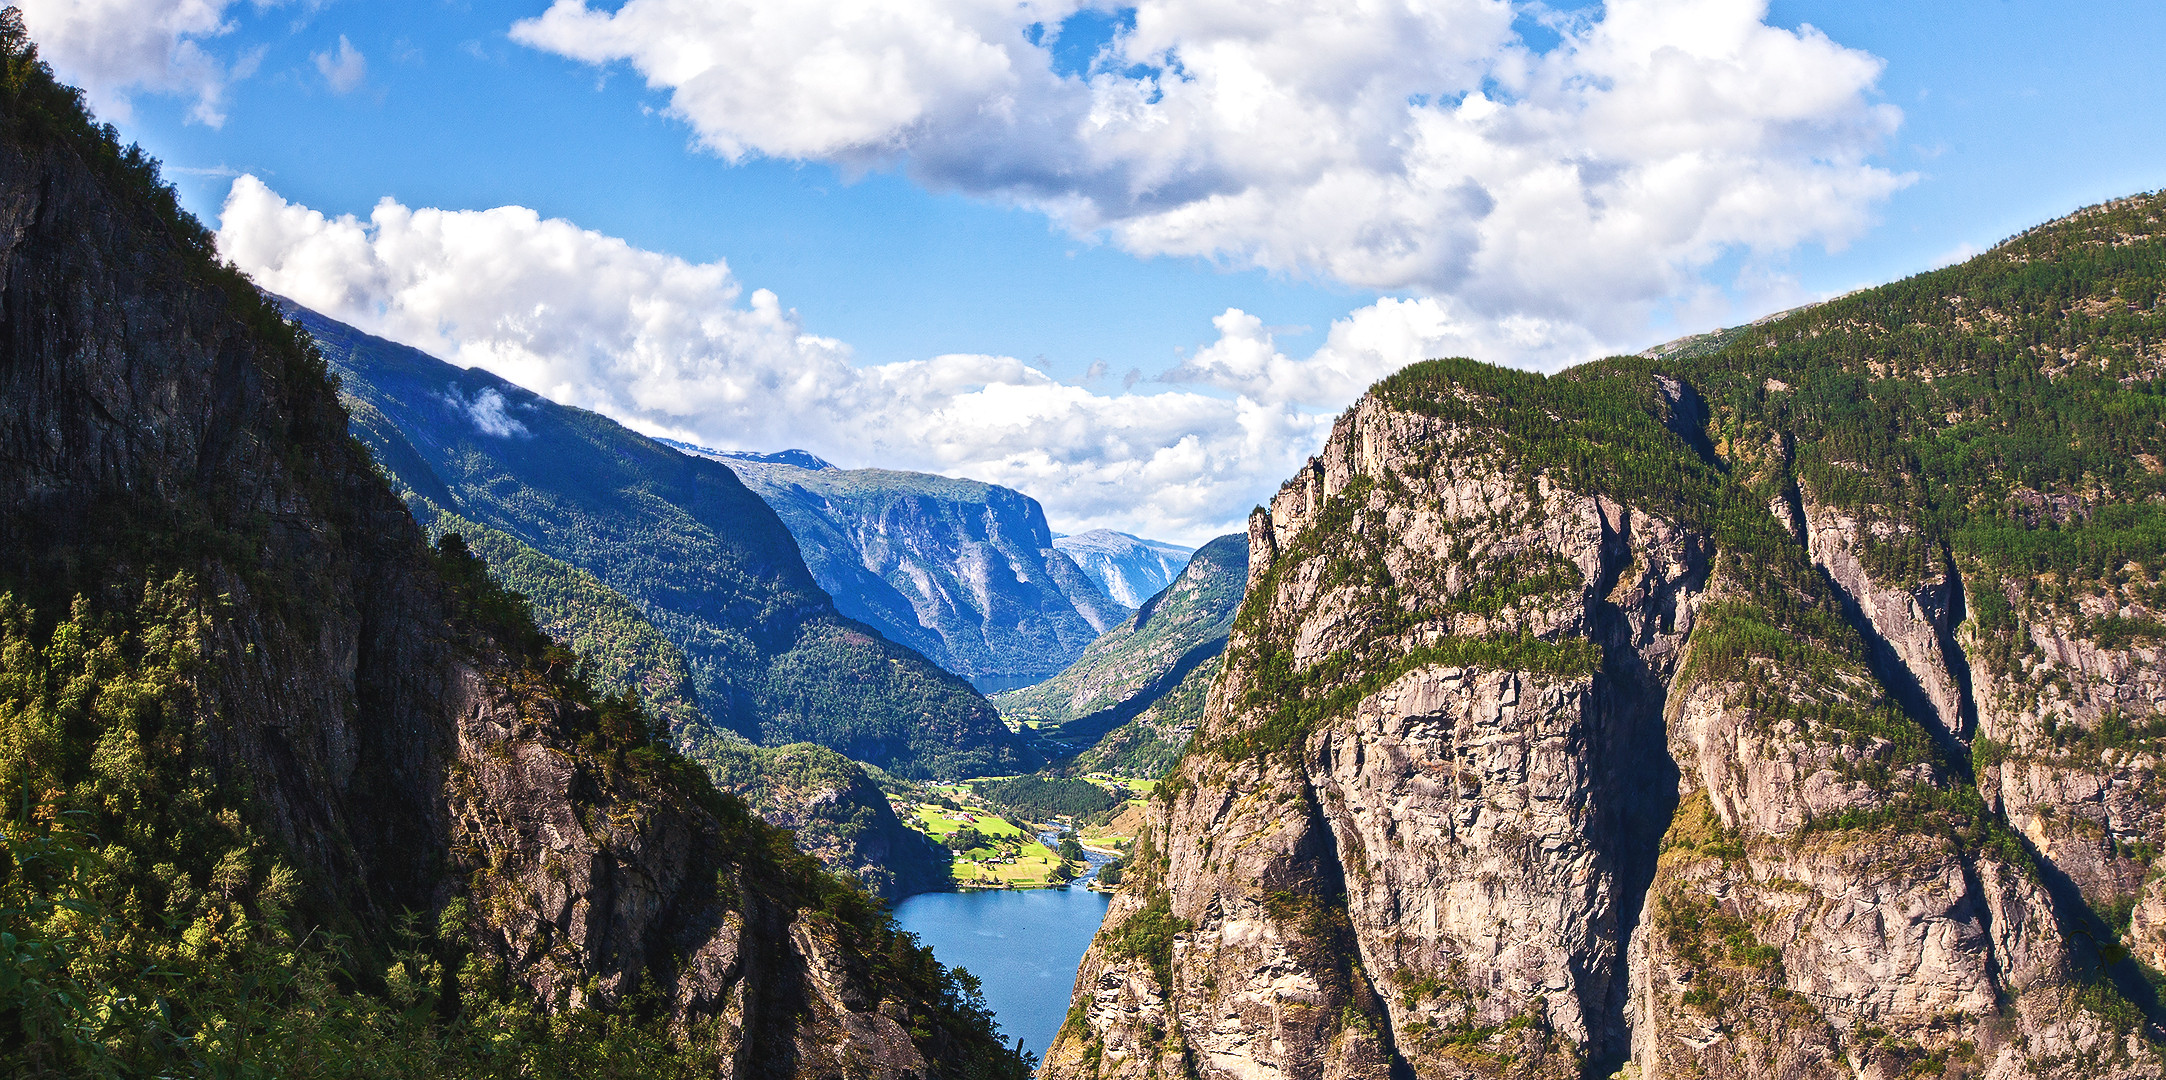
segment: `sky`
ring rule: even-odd
[[[1500,0],[1159,0],[1127,7],[1070,0],[410,0],[17,0],[42,53],[123,135],[162,159],[186,206],[217,230],[222,253],[267,287],[358,326],[655,433],[728,449],[806,448],[842,465],[917,469],[1004,483],[1040,499],[1057,531],[1108,527],[1191,545],[1232,529],[1312,452],[1363,387],[1411,361],[1448,354],[1549,371],[1959,261],[2026,227],[2109,197],[2165,187],[2166,6],[2150,2],[1628,0],[1581,5]]]

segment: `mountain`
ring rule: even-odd
[[[1030,767],[1033,758],[970,685],[840,613],[810,575],[782,521],[725,466],[670,449],[592,412],[561,406],[480,370],[461,369],[297,306],[289,306],[339,376],[356,433],[423,519],[443,511],[502,532],[544,555],[583,570],[627,599],[684,658],[697,708],[716,725],[768,746],[810,741],[905,776],[937,777],[1003,774]]]
[[[677,749],[705,770],[718,789],[743,797],[765,822],[792,831],[799,848],[868,891],[887,900],[949,886],[948,854],[899,820],[878,785],[857,762],[809,743],[763,748],[732,732],[718,732],[698,709],[684,655],[647,622],[636,606],[586,571],[546,556],[506,534],[416,501],[426,531],[434,535],[456,534],[499,583],[524,597],[539,629],[577,655],[595,689],[607,695],[633,694],[666,726]]]
[[[1161,756],[1182,746],[1200,713],[1201,695],[1195,692],[1215,677],[1222,650],[1245,587],[1249,552],[1245,535],[1235,534],[1215,539],[1194,554],[1178,578],[1092,644],[1075,664],[1044,683],[995,695],[992,700],[1008,720],[1038,724],[1042,736],[1072,752],[1093,749],[1110,731],[1138,720],[1187,682],[1190,690],[1117,741],[1124,756],[1117,762],[1101,754],[1105,766],[1142,758],[1155,742]]]
[[[432,546],[354,440],[320,354],[215,249],[138,149],[123,150],[34,56],[16,12],[0,13],[0,693],[0,948],[0,1071],[11,1076],[649,1076],[1024,1075],[965,979],[953,978],[861,892],[825,874],[668,748],[636,701],[599,695],[460,542]]]
[[[1132,609],[1171,583],[1193,553],[1194,549],[1102,529],[1053,538],[1053,546],[1066,554],[1112,599]]]
[[[2166,198],[2148,196],[2100,206],[2012,239],[1973,261],[1778,317],[1693,356],[1613,358],[1546,377],[1456,359],[1418,364],[1380,383],[1338,421],[1324,450],[1251,519],[1249,585],[1191,749],[1161,785],[1123,886],[1080,970],[1070,1015],[1041,1076],[1840,1077],[2156,1077],[2165,1072],[2158,990],[2166,963],[2166,783],[2166,351]]]
[[[686,452],[724,462],[781,517],[803,554],[806,565],[843,614],[863,622],[988,690],[1035,681],[1060,671],[1124,613],[1055,545],[1039,503],[1013,490],[972,480],[881,469],[838,469],[801,450],[765,455],[717,452],[675,443]]]
[[[858,763],[825,748],[806,743],[764,748],[732,738],[702,746],[688,755],[706,768],[719,789],[742,796],[764,822],[790,830],[797,847],[821,861],[826,867],[877,896],[890,899],[952,888],[949,851],[900,821],[879,784]]]

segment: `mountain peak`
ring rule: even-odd
[[[794,448],[771,452],[741,451],[723,451],[665,438],[656,440],[688,454],[726,461],[740,461],[789,466],[814,471],[838,470],[837,466],[805,450]]]

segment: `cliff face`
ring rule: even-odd
[[[991,691],[1055,674],[1077,658],[1097,635],[1118,621],[1125,612],[1055,546],[1042,509],[1032,498],[1006,488],[969,480],[890,470],[815,468],[740,455],[720,457],[781,516],[802,549],[811,571],[845,614],[865,622]]]
[[[1178,751],[1201,711],[1155,708],[1192,679],[1205,683],[1215,676],[1219,657],[1245,587],[1248,554],[1245,536],[1231,535],[1213,540],[1194,554],[1175,581],[1145,600],[1133,614],[1095,640],[1081,658],[1057,676],[1032,686],[995,695],[991,699],[1007,719],[1042,723],[1041,736],[1066,747],[1068,753],[1091,750],[1117,728],[1142,720],[1147,726],[1125,734],[1118,752],[1134,758],[1147,742]]]
[[[1065,553],[1117,603],[1131,608],[1141,606],[1146,600],[1172,583],[1189,561],[1194,549],[1102,529],[1053,538],[1053,546]]]
[[[317,353],[243,278],[212,260],[208,234],[180,213],[141,156],[120,151],[37,62],[11,12],[0,29],[0,542],[7,686],[0,712],[0,799],[27,812],[8,821],[5,928],[39,963],[28,986],[93,986],[91,1026],[38,1026],[71,1000],[6,986],[0,1059],[33,1075],[90,1068],[276,1075],[310,1053],[389,1050],[378,1023],[489,1025],[486,1001],[564,1020],[502,1037],[569,1047],[585,1014],[650,1036],[657,1055],[634,1071],[666,1072],[663,1054],[722,1075],[930,1075],[957,1061],[1012,1064],[942,973],[853,892],[825,878],[648,732],[644,715],[567,677],[565,659],[457,545],[434,551],[356,443]],[[358,985],[326,979],[286,999],[255,984],[348,962]],[[407,1075],[464,1068],[447,1040],[441,1060],[418,1057],[390,1067]],[[465,1001],[395,1019],[365,1002]],[[53,875],[60,854],[96,869]],[[518,1071],[517,1054],[475,1068]],[[309,927],[339,935],[337,956]]]
[[[1704,355],[1602,362],[1547,379],[1456,361],[1422,364],[1380,384],[1339,422],[1326,449],[1251,522],[1249,589],[1193,747],[1168,779],[1131,872],[1080,972],[1070,1021],[1046,1059],[1049,1077],[1609,1076],[2162,1076],[2155,974],[2166,922],[2159,882],[2160,576],[2166,569],[2156,328],[2159,206],[2137,199],[2033,232],[1976,262],[1724,335]]]
[[[813,742],[905,775],[921,777],[989,774],[1028,768],[1034,762],[991,707],[963,681],[837,610],[813,578],[783,522],[723,464],[679,452],[593,413],[562,406],[479,370],[465,370],[303,309],[294,309],[342,380],[358,436],[425,517],[444,511],[500,531],[539,552],[584,571],[634,603],[647,622],[683,654],[697,708],[713,725],[768,745]]]

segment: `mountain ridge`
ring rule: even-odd
[[[226,264],[138,148],[125,148],[37,58],[17,11],[0,15],[0,514],[0,800],[14,808],[0,833],[0,932],[9,947],[0,988],[0,1061],[11,1075],[289,1075],[332,1068],[347,1076],[834,1075],[838,1053],[886,1074],[1024,1070],[974,997],[860,892],[824,874],[667,748],[636,701],[596,694],[460,542],[432,546],[357,442],[312,341]]]
[[[1282,1075],[1512,1077],[2160,1076],[2166,875],[2152,841],[2166,825],[2158,771],[2166,743],[2166,589],[2166,352],[2166,200],[2149,195],[2094,207],[2024,234],[1967,263],[1806,308],[1669,355],[1602,360],[1546,377],[1460,360],[1426,361],[1382,381],[1337,421],[1326,447],[1251,518],[1249,587],[1192,747],[1160,787],[1138,853],[1078,976],[1071,1014],[1042,1069],[1047,1078]]]
[[[700,710],[718,726],[771,746],[808,740],[901,774],[927,777],[1010,772],[1032,763],[1028,753],[972,688],[913,651],[838,613],[805,566],[794,539],[771,509],[724,465],[682,453],[592,413],[561,406],[479,369],[460,369],[415,350],[362,332],[298,305],[289,305],[341,376],[357,433],[404,488],[436,506],[516,537],[521,543],[591,573],[637,605],[650,623],[685,654]]]
[[[1075,663],[1053,678],[1036,685],[994,695],[991,699],[1009,721],[1040,724],[1040,736],[1086,755],[1117,729],[1144,720],[1143,728],[1121,736],[1123,760],[1178,750],[1198,716],[1187,710],[1158,708],[1183,682],[1211,680],[1245,587],[1248,552],[1244,534],[1218,537],[1193,553],[1178,577],[1095,641]],[[1095,764],[1113,764],[1110,755],[1097,755]]]
[[[814,574],[843,610],[978,684],[993,686],[1048,677],[1074,660],[1098,634],[1125,614],[1056,546],[1041,505],[1023,493],[981,481],[889,469],[804,469],[791,464],[726,456],[721,460],[770,505],[790,529]]]
[[[1077,534],[1054,536],[1053,545],[1069,555],[1113,600],[1133,609],[1172,583],[1195,549],[1104,529],[1096,529]]]

